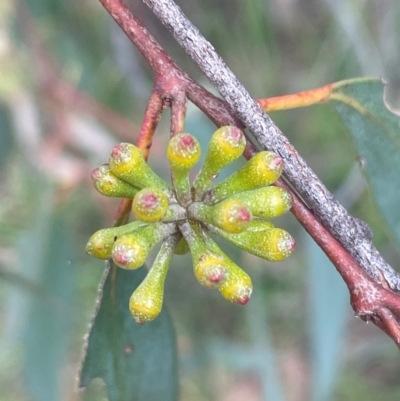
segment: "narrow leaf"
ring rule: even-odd
[[[23,330],[23,340],[25,349],[24,384],[30,395],[32,400],[49,401],[60,399],[61,389],[60,377],[66,360],[70,337],[74,283],[75,271],[71,261],[72,249],[70,232],[62,217],[51,214],[47,214],[27,233],[21,237],[18,246],[18,253],[20,257],[20,270],[25,272],[26,276],[32,276],[32,286],[28,287],[35,290],[24,294],[27,298],[27,317]],[[24,283],[30,283],[29,278],[24,278]]]
[[[142,281],[146,273],[144,268],[132,271],[123,270],[108,261],[102,286],[100,291],[98,309],[89,334],[86,352],[80,377],[80,384],[82,388],[86,387],[92,379],[97,378],[103,379],[107,387],[109,401],[177,401],[178,380],[177,376],[175,334],[168,314],[164,309],[154,321],[141,325],[137,324],[131,315],[128,307],[129,299],[133,291]]]

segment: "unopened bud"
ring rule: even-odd
[[[224,283],[219,287],[219,291],[220,291],[223,297],[231,302],[237,303],[242,305],[246,304],[249,300],[252,293],[253,285],[250,276],[239,267],[232,262],[229,268],[229,272],[228,277]]]
[[[137,323],[144,323],[152,320],[156,318],[162,310],[164,291],[164,284],[174,250],[174,245],[169,241],[165,241],[162,245],[160,250],[153,264],[144,280],[134,292],[130,298],[129,305],[130,310]]]
[[[291,195],[285,190],[279,187],[273,186],[268,186],[235,194],[233,197],[236,199],[243,200],[250,209],[254,216],[265,218],[272,218],[280,216],[290,210],[292,203]]]
[[[167,151],[167,157],[172,169],[178,171],[183,171],[187,172],[194,167],[200,158],[201,154],[201,150],[200,145],[195,137],[187,133],[179,133],[171,138],[168,144]]]
[[[106,164],[97,168],[92,172],[91,177],[94,185],[97,190],[102,194],[106,196],[114,197],[118,197],[133,198],[139,190],[138,188],[133,186],[127,182],[119,178],[112,173],[108,164]]]
[[[292,252],[295,248],[295,241],[291,235],[283,229],[275,228],[259,231],[252,231],[248,230],[238,234],[229,234],[216,228],[215,227],[214,231],[224,238],[246,251],[269,261],[280,261],[286,259]]]
[[[147,258],[150,252],[158,242],[170,235],[176,232],[175,224],[151,224],[132,233],[120,237],[114,244],[112,251],[112,258],[119,267],[126,269],[135,269],[141,267]]]
[[[171,168],[174,186],[178,200],[183,205],[188,205],[191,201],[191,195],[189,177],[189,172],[199,160],[201,153],[200,145],[195,137],[186,133],[180,133],[171,138],[168,144],[167,155]]]
[[[203,166],[195,180],[193,185],[195,189],[196,196],[195,200],[201,200],[204,193],[209,186],[222,169],[242,155],[246,145],[246,141],[242,131],[238,128],[233,126],[224,126],[215,131],[211,138]]]
[[[127,143],[122,143],[116,146],[115,146],[111,153],[109,163],[111,171],[118,177],[127,182],[137,187],[142,188],[146,187],[153,188],[157,188],[165,190],[169,189],[168,184],[164,181],[149,167],[144,159],[142,154],[138,148],[135,145]]]
[[[228,199],[213,206],[208,206],[198,202],[192,204],[189,208],[189,215],[198,220],[215,225],[225,231],[231,233],[239,233],[247,229],[252,219],[252,214],[250,210],[243,201],[235,199]]]
[[[229,177],[215,186],[206,196],[205,202],[214,204],[234,194],[272,184],[280,177],[283,167],[283,162],[282,158],[272,152],[266,151],[258,153],[254,156],[241,168]]]
[[[202,230],[198,224],[194,224],[184,223],[181,227],[181,231],[185,238],[190,249],[191,253],[194,271],[196,277],[200,284],[210,288],[218,287],[226,278],[227,274],[228,262],[226,257],[210,237]]]
[[[146,226],[146,224],[140,221],[136,221],[122,226],[117,227],[113,227],[100,230],[93,234],[89,240],[86,246],[86,252],[90,255],[97,258],[102,259],[109,259],[111,256],[112,248],[116,240],[121,236],[125,234],[133,232],[138,229],[142,228]]]
[[[132,206],[132,210],[134,214],[137,219],[145,222],[152,223],[162,220],[166,214],[168,209],[168,199],[166,195],[163,191],[153,188],[146,188],[139,191],[136,195],[133,200]]]
[[[226,279],[228,274],[228,268],[229,266],[225,258],[220,255],[215,254],[209,251],[205,252],[198,258],[193,257],[194,272],[196,277],[200,284],[209,288],[216,288],[220,286]]]

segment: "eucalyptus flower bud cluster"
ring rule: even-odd
[[[188,133],[181,133],[172,137],[167,148],[167,157],[171,168],[172,186],[161,179],[147,164],[138,148],[130,143],[122,143],[114,147],[108,163],[93,170],[92,179],[97,190],[105,196],[132,198],[132,213],[136,220],[125,225],[103,229],[93,234],[86,247],[87,253],[102,260],[112,258],[116,265],[124,269],[136,269],[143,265],[152,249],[161,243],[161,247],[153,264],[144,280],[131,296],[129,304],[130,311],[137,322],[142,323],[152,320],[161,312],[163,302],[164,284],[173,254],[191,253],[194,274],[200,284],[210,288],[216,288],[229,301],[241,304],[246,304],[252,294],[252,281],[248,274],[233,262],[219,247],[210,236],[210,232],[218,235],[250,253],[269,261],[279,261],[288,257],[296,245],[290,234],[272,224],[268,219],[282,215],[291,208],[291,195],[281,188],[271,185],[280,177],[284,161],[273,152],[265,151],[256,154],[245,165],[223,181],[213,186],[214,180],[223,168],[241,156],[245,148],[245,139],[241,130],[231,125],[220,128],[212,135],[203,165],[192,183],[188,174],[200,159],[201,149],[197,139]]]

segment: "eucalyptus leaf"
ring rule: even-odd
[[[128,305],[130,296],[134,290],[142,281],[146,273],[145,268],[129,271],[117,268],[112,262],[108,262],[100,292],[98,307],[88,338],[87,347],[80,376],[80,388],[86,387],[93,378],[101,378],[106,384],[109,401],[176,401],[178,397],[178,383],[176,355],[175,333],[169,316],[165,309],[161,313],[154,321],[141,325],[136,323],[130,313]]]
[[[379,209],[396,241],[400,245],[400,210],[399,206],[400,170],[400,117],[390,111],[384,103],[384,84],[380,78],[367,78],[344,81],[335,85],[335,91],[330,97],[329,102],[338,113],[351,134],[358,154],[364,165],[364,171]]]
[[[60,377],[65,364],[69,345],[75,283],[75,270],[71,262],[73,250],[70,230],[61,216],[51,213],[39,213],[40,217],[32,229],[20,238],[17,249],[20,259],[20,271],[24,271],[24,283],[32,283],[29,292],[24,291],[24,295],[27,299],[27,316],[23,330],[23,342],[25,350],[24,384],[32,399],[36,401],[53,401],[61,398],[61,386]]]

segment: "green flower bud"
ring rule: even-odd
[[[168,209],[168,199],[164,192],[158,189],[145,188],[139,191],[136,195],[133,200],[132,206],[132,210],[134,214],[137,219],[145,222],[152,223],[162,220],[166,214]]]
[[[86,246],[86,252],[90,255],[97,258],[102,259],[109,259],[111,256],[112,248],[116,240],[121,236],[139,229],[145,227],[146,225],[144,222],[136,221],[129,224],[117,227],[113,227],[100,230],[93,234],[89,240]]]
[[[247,231],[237,234],[229,234],[215,227],[208,226],[211,230],[217,233],[217,234],[250,253],[269,261],[280,261],[286,259],[292,252],[295,248],[295,242],[292,236],[284,230],[279,228],[273,228],[260,231]]]
[[[229,264],[227,258],[221,251],[218,253],[213,251],[219,250],[218,246],[202,231],[199,225],[195,224],[191,225],[187,222],[181,227],[181,231],[185,238],[190,249],[193,263],[194,273],[199,283],[209,288],[214,288],[219,286],[227,278]],[[210,243],[213,243],[211,251]]]
[[[247,229],[252,219],[252,214],[250,210],[244,202],[236,199],[228,199],[213,206],[208,206],[201,203],[193,203],[188,210],[189,216],[196,220],[199,220],[208,223],[210,223],[230,233],[239,233]]]
[[[156,318],[162,310],[164,290],[164,285],[167,273],[168,272],[175,245],[177,240],[176,237],[173,237],[163,243],[159,252],[151,268],[143,281],[133,293],[130,298],[129,305],[130,310],[137,323],[144,323],[152,320]]]
[[[185,133],[180,133],[171,138],[168,144],[167,151],[167,157],[170,163],[174,186],[178,200],[184,205],[191,203],[191,195],[189,177],[189,172],[199,160],[201,153],[200,145],[196,139],[196,138],[189,134]]]
[[[249,232],[258,232],[268,230],[275,227],[270,221],[268,221],[261,219],[253,219],[248,226],[246,231]]]
[[[292,203],[291,195],[285,190],[279,187],[273,186],[269,186],[239,193],[234,195],[234,199],[243,200],[249,208],[254,216],[265,218],[272,218],[280,216],[290,210]]]
[[[258,153],[254,156],[241,168],[229,177],[215,186],[215,187],[206,194],[205,202],[213,204],[218,202],[234,194],[272,184],[274,182],[280,177],[283,166],[283,162],[282,158],[272,152],[266,151]]]
[[[224,283],[218,288],[224,298],[228,300],[242,305],[246,304],[249,300],[252,292],[253,287],[252,282],[250,276],[239,267],[232,262],[229,271],[228,277]]]
[[[245,138],[241,130],[233,126],[224,126],[215,131],[211,138],[203,166],[195,180],[193,186],[195,189],[195,200],[201,200],[204,193],[221,170],[226,166],[241,156],[245,148],[246,142]]]
[[[139,189],[119,178],[112,173],[108,164],[105,164],[93,170],[91,176],[92,180],[96,189],[102,194],[106,196],[114,197],[118,197],[133,198]]]
[[[165,190],[169,189],[169,185],[153,172],[144,159],[142,154],[138,148],[134,145],[129,143],[122,143],[115,146],[111,153],[109,164],[112,173],[123,180],[137,187],[142,188],[146,187],[153,188],[157,188]]]
[[[150,252],[159,241],[176,232],[176,228],[175,224],[159,224],[155,223],[128,234],[120,237],[114,244],[112,248],[112,258],[119,267],[130,270],[138,268],[142,266],[147,258]]]

